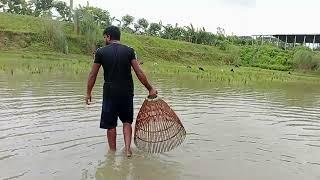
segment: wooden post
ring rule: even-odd
[[[303,44],[305,47],[306,43],[306,36],[304,36],[304,40]]]
[[[72,16],[73,6],[73,0],[70,0],[70,6],[69,13],[70,13],[69,17],[69,21],[73,20],[72,19],[73,14]]]
[[[269,37],[269,42],[272,43],[272,36]]]
[[[295,34],[294,44],[294,48],[296,45],[296,40],[297,36]]]
[[[70,0],[70,9],[72,12],[73,8],[73,0]]]
[[[278,34],[277,40],[278,38],[277,45],[279,48],[280,37],[279,39],[280,36]]]
[[[286,36],[285,49],[286,51],[287,47],[287,34]]]
[[[254,43],[254,36],[252,36],[252,46]]]
[[[315,48],[315,41],[316,35],[314,35],[313,42],[313,51]]]
[[[261,45],[263,45],[264,41],[264,36],[262,34],[261,39]]]

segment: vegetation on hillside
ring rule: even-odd
[[[256,84],[257,82],[266,83],[284,82],[287,83],[297,83],[318,85],[320,84],[320,80],[317,75],[313,75],[310,73],[305,74],[296,72],[291,74],[287,72],[270,70],[264,70],[260,68],[245,67],[239,68],[235,68],[230,70],[230,66],[215,66],[202,64],[203,70],[199,69],[197,64],[190,64],[188,67],[182,64],[170,61],[163,61],[159,63],[148,62],[143,63],[143,68],[151,77],[158,78],[163,76],[170,77],[182,77],[195,80],[205,80],[209,83],[226,83],[230,85]],[[24,52],[2,51],[0,54],[0,72],[3,73],[3,72],[13,76],[17,75],[36,74],[59,73],[79,75],[83,75],[83,73],[87,73],[90,68],[92,61],[88,61],[88,56],[70,54],[66,55],[61,53],[51,52]]]
[[[287,50],[277,47],[272,43],[259,44],[259,41],[250,38],[244,39],[234,36],[227,36],[223,28],[218,27],[216,33],[207,32],[204,28],[195,28],[192,24],[182,27],[177,24],[173,25],[168,24],[149,22],[144,18],[137,19],[130,15],[126,15],[120,19],[111,16],[108,11],[99,8],[87,6],[83,7],[79,6],[73,10],[73,7],[68,7],[65,2],[53,0],[36,0],[32,1],[18,0],[10,1],[4,0],[0,0],[0,6],[3,12],[7,12],[13,14],[19,14],[25,16],[19,16],[1,13],[0,18],[0,30],[3,35],[4,39],[0,39],[0,45],[2,49],[7,49],[14,45],[10,40],[18,40],[21,47],[31,50],[47,49],[63,53],[79,53],[92,54],[96,48],[103,45],[101,36],[102,29],[111,24],[117,23],[124,33],[124,41],[137,49],[141,57],[152,60],[157,60],[174,61],[182,63],[187,62],[193,64],[223,64],[239,66],[253,66],[267,69],[284,70],[300,69],[303,70],[320,70],[320,55],[307,48],[298,47]],[[60,14],[55,17],[52,12],[54,9]],[[177,40],[175,41],[167,41],[162,39]],[[43,18],[34,18],[30,16],[41,17]],[[69,3],[74,4],[72,0]],[[14,36],[11,32],[15,32]],[[16,38],[18,36],[23,39]]]

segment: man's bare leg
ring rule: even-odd
[[[107,136],[109,147],[111,151],[116,151],[116,134],[117,136],[116,132],[116,128],[112,128],[114,129],[108,129],[107,132]]]
[[[129,157],[133,156],[132,155],[131,147],[132,133],[132,127],[130,123],[123,123],[123,130],[125,145],[126,155]]]

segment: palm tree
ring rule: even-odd
[[[196,32],[192,23],[190,23],[190,28],[189,26],[185,26],[185,27],[187,30],[186,34],[186,38],[189,38],[185,40],[192,43],[195,43],[196,41]]]

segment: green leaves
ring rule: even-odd
[[[69,18],[71,13],[70,8],[65,2],[61,1],[56,1],[54,2],[53,3],[53,7],[55,7],[58,12],[59,13],[61,17],[60,19],[64,20],[62,21],[66,21],[70,20]]]
[[[122,25],[122,29],[127,32],[133,32],[133,31],[130,27],[134,21],[135,18],[133,16],[126,14],[128,15],[123,16],[121,20],[123,24]]]
[[[148,25],[149,27],[149,22],[144,18],[140,18],[142,19],[138,19],[137,23],[134,24],[135,32],[141,34],[146,33],[147,31]]]
[[[286,51],[270,45],[266,45],[262,46],[258,45],[257,46],[253,45],[255,46],[245,46],[241,48],[240,56],[241,58],[241,64],[245,65],[250,66],[258,67],[266,69],[287,70],[291,69],[292,67],[289,60],[290,59],[292,58],[288,52]]]
[[[320,56],[315,54],[312,51],[308,50],[300,49],[296,51],[293,58],[293,63],[295,68],[303,70],[316,70],[320,68]]]
[[[148,34],[154,36],[159,36],[160,34],[161,28],[162,28],[160,24],[158,23],[151,23],[148,30]]]
[[[35,6],[35,8],[34,15],[38,17],[39,16],[50,16],[51,14],[51,12],[50,11],[53,6],[53,0],[33,0],[33,2]]]

